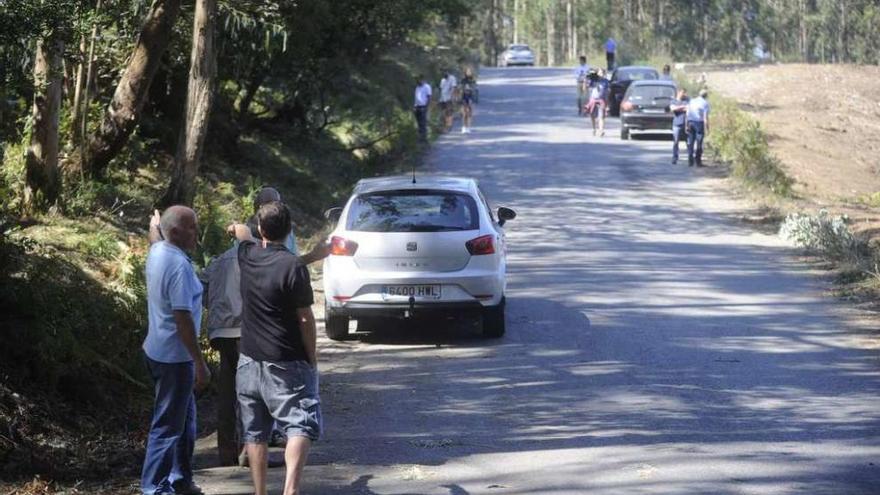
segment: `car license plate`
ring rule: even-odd
[[[646,113],[665,113],[665,110],[663,109],[658,109],[649,108],[642,110]]]
[[[393,285],[383,286],[382,291],[383,295],[387,296],[412,297],[419,299],[439,299],[441,296],[441,285],[436,284],[434,285]]]

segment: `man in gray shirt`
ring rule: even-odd
[[[240,288],[240,269],[238,261],[238,243],[212,260],[200,275],[205,294],[204,302],[208,312],[207,326],[211,347],[219,353],[220,368],[217,380],[217,430],[218,452],[221,465],[244,464],[245,460],[237,430],[237,404],[235,379],[239,354],[241,331],[242,298]],[[271,187],[264,187],[255,198],[255,211],[265,204],[281,200],[280,191]],[[299,258],[302,264],[306,265],[325,258],[329,252],[325,245],[321,245]],[[282,243],[292,254],[297,255],[296,242],[292,230]],[[255,217],[251,229],[256,230]]]

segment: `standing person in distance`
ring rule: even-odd
[[[672,75],[671,74],[671,68],[669,64],[665,64],[662,69],[662,71],[659,79],[661,80],[665,80],[672,81],[673,79]]]
[[[432,95],[432,88],[423,75],[419,75],[417,79],[417,84],[414,93],[414,113],[417,124],[419,139],[421,143],[427,143],[428,139],[428,109]]]
[[[462,124],[461,132],[464,134],[471,132],[473,116],[473,109],[472,107],[477,83],[471,68],[467,67],[460,82],[461,96]]]
[[[156,210],[150,221],[148,237],[150,244],[145,267],[147,291],[148,321],[148,333],[143,344],[144,360],[154,384],[155,401],[140,483],[142,493],[148,495],[172,493],[191,495],[202,494],[201,489],[194,483],[192,461],[196,436],[196,405],[194,392],[207,386],[210,380],[210,372],[199,348],[198,337],[200,330],[203,288],[186,253],[196,250],[198,228],[196,213],[186,206],[176,205],[168,208],[160,215]]]
[[[444,121],[444,132],[449,132],[453,124],[453,118],[454,104],[453,99],[458,83],[457,78],[448,69],[440,82],[440,98],[439,102]]]
[[[606,41],[604,46],[605,46],[607,69],[609,71],[613,70],[615,66],[615,59],[616,55],[617,43],[613,37],[609,37]]]
[[[705,137],[709,132],[709,120],[710,106],[706,99],[709,93],[705,88],[700,90],[698,97],[693,99],[688,102],[686,113],[686,125],[688,158],[689,166],[703,167],[702,157],[703,151],[703,142]]]
[[[299,494],[302,473],[311,444],[320,437],[322,426],[318,381],[315,319],[310,306],[314,303],[308,270],[283,244],[291,228],[290,212],[282,202],[272,201],[260,207],[257,216],[260,241],[254,240],[249,227],[243,224],[231,224],[227,230],[240,242],[238,254],[241,275],[242,313],[241,351],[236,376],[236,386],[241,414],[242,434],[247,450],[256,495],[266,495],[268,444],[274,421],[283,429],[287,437],[285,452],[286,474],[283,495]]]
[[[576,80],[577,90],[577,100],[578,114],[579,116],[583,115],[584,110],[584,106],[587,102],[587,75],[590,71],[590,67],[587,63],[586,56],[582,55],[578,58],[580,63],[574,70],[574,75]]]
[[[679,88],[675,99],[670,102],[670,109],[673,114],[672,130],[673,136],[672,164],[676,166],[679,156],[679,143],[684,133],[686,122],[686,116],[689,100],[686,89]]]

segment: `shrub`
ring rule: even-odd
[[[827,210],[821,209],[816,216],[804,213],[792,213],[787,216],[781,225],[779,234],[784,239],[815,254],[830,260],[845,261],[859,263],[870,255],[867,245],[853,234],[848,225],[849,220],[846,215],[838,216],[831,216]]]
[[[767,136],[758,121],[748,114],[738,108],[735,102],[722,98],[713,98],[713,116],[711,121],[713,126],[709,144],[719,158],[731,164],[733,174],[747,184],[764,187],[781,196],[791,196],[794,180],[786,175],[779,161],[770,151]]]

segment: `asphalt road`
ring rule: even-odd
[[[717,172],[670,165],[668,137],[621,142],[615,118],[604,138],[591,136],[588,122],[577,117],[570,71],[545,69],[483,70],[473,133],[444,135],[431,149],[428,168],[438,173],[474,176],[480,180],[494,204],[514,207],[520,216],[508,224],[509,256],[508,333],[502,340],[486,341],[467,323],[433,322],[382,328],[343,344],[322,340],[322,395],[327,435],[314,449],[306,474],[306,494],[721,494],[880,494],[880,363],[876,331],[856,312],[822,292],[827,285],[772,234],[760,233],[739,221],[742,205],[727,196]],[[197,479],[210,493],[250,493],[246,469],[201,470]],[[273,469],[275,484],[284,474]]]

